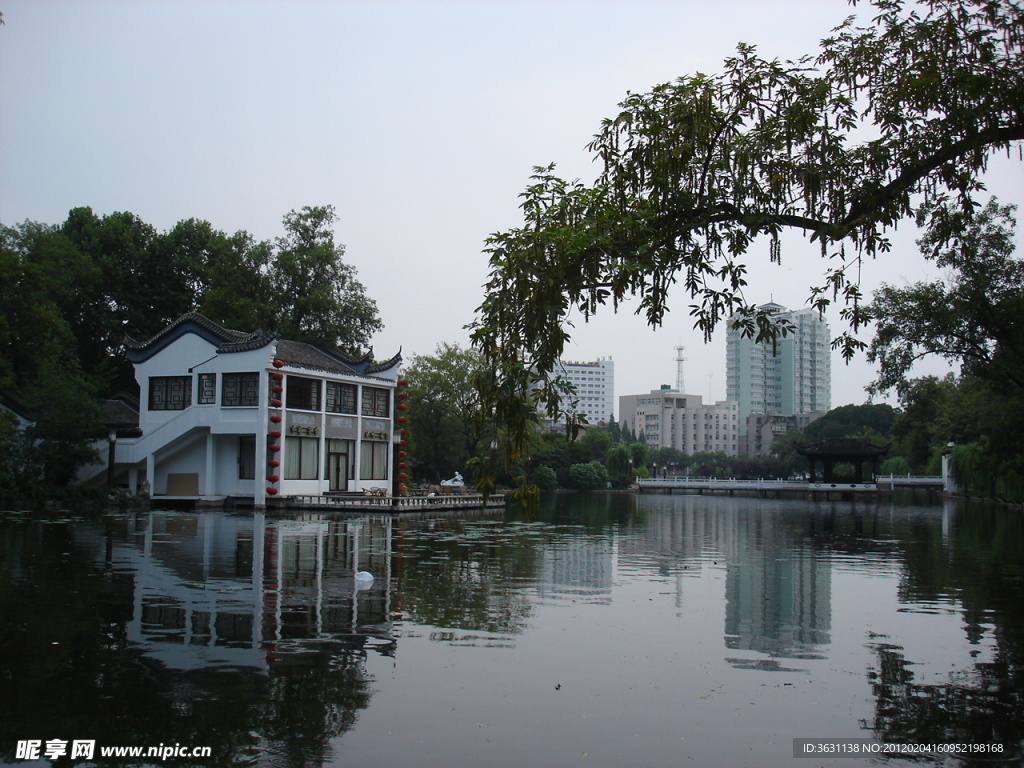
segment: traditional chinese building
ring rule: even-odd
[[[111,434],[112,452],[102,448],[101,455],[113,455],[113,480],[134,493],[147,488],[152,496],[213,501],[235,498],[263,505],[267,498],[392,488],[395,421],[394,404],[401,354],[383,362],[374,362],[369,355],[356,361],[307,343],[281,339],[261,331],[246,333],[227,329],[194,312],[178,318],[150,340],[126,342],[128,359],[133,363],[140,390],[138,421],[141,436],[124,438]],[[86,474],[97,476],[108,468],[92,465]]]

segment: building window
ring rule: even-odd
[[[256,371],[249,373],[226,373],[222,375],[222,388],[221,405],[225,407],[253,407],[258,406],[259,397],[258,393],[259,381],[259,375]]]
[[[341,413],[356,414],[356,386],[354,385],[337,382],[328,381],[326,384],[326,411],[333,413]]]
[[[320,380],[292,375],[288,375],[286,387],[286,408],[293,409],[318,411],[320,407]]]
[[[191,405],[192,391],[192,376],[179,376],[177,377],[151,377],[149,381],[149,409],[154,411],[171,410],[183,410]]]
[[[242,436],[239,438],[238,451],[238,479],[255,479],[256,457],[256,444],[254,436]]]
[[[200,373],[198,379],[198,404],[214,404],[216,395],[216,373]]]
[[[360,445],[360,479],[367,480],[386,480],[388,476],[387,458],[388,454],[388,443],[382,442],[363,441]]]
[[[318,470],[319,462],[318,455],[320,438],[308,437],[295,437],[287,436],[285,440],[284,479],[313,480],[318,479]]]
[[[390,391],[385,389],[370,387],[363,387],[362,398],[362,415],[376,417],[385,418],[389,416]]]

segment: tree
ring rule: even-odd
[[[256,241],[248,232],[240,231],[230,236],[218,231],[210,232],[210,241],[203,247],[207,252],[206,269],[198,300],[198,310],[208,318],[228,328],[253,329],[264,327],[268,321],[266,308],[274,306],[274,292],[268,270],[274,251],[270,242]]]
[[[634,480],[632,469],[632,454],[627,446],[618,445],[610,449],[607,454],[605,465],[607,469],[610,480],[619,485],[625,485],[630,483]]]
[[[1001,207],[993,198],[982,210],[952,210],[942,204],[921,211],[921,220],[930,224],[919,244],[924,252],[949,271],[950,279],[899,287],[884,285],[876,291],[869,311],[877,317],[876,333],[869,349],[868,360],[879,364],[879,376],[872,386],[874,391],[905,387],[910,368],[919,359],[932,354],[961,365],[963,372],[1024,392],[1024,262],[1014,258],[1014,206]]]
[[[10,451],[3,474],[16,476],[18,483],[10,497],[38,500],[45,495],[59,495],[74,478],[77,467],[95,456],[89,444],[99,433],[99,413],[94,400],[104,358],[90,359],[91,371],[84,370],[83,356],[91,349],[78,332],[89,312],[88,306],[97,277],[91,261],[76,250],[56,228],[28,222],[14,228],[0,227],[0,264],[5,278],[0,285],[0,298],[5,310],[0,317],[0,387],[16,396],[28,412],[34,415],[33,423],[24,430],[7,435]]]
[[[465,472],[468,460],[480,455],[493,433],[482,411],[478,393],[474,386],[474,377],[480,365],[479,357],[475,352],[450,343],[440,343],[432,355],[414,355],[403,373],[409,381],[409,431],[410,453],[417,471],[422,477],[437,482],[452,475],[456,471]]]
[[[651,325],[662,323],[670,290],[680,281],[691,298],[696,325],[707,335],[729,315],[748,334],[766,341],[778,333],[770,318],[745,299],[746,267],[742,260],[758,236],[771,240],[771,259],[780,260],[782,232],[800,231],[819,243],[824,256],[837,257],[810,296],[818,309],[841,296],[851,329],[834,342],[849,356],[863,345],[852,335],[867,318],[851,265],[887,250],[886,231],[911,215],[916,199],[933,200],[947,192],[968,206],[990,157],[1024,140],[1024,64],[1021,53],[1024,6],[1009,0],[926,0],[906,10],[902,0],[872,0],[878,14],[867,27],[850,18],[825,40],[817,56],[784,63],[759,58],[751,46],[741,45],[719,75],[693,75],[626,98],[617,117],[605,120],[590,146],[604,169],[592,187],[558,178],[552,166],[538,169],[523,196],[524,225],[489,238],[490,275],[472,336],[493,371],[491,393],[499,419],[515,425],[514,436],[524,437],[526,409],[515,402],[536,396],[552,416],[559,414],[557,363],[568,339],[567,318],[576,309],[586,318],[603,306],[635,297]]]
[[[824,439],[877,436],[885,439],[890,433],[896,413],[891,405],[883,404],[844,405],[831,410],[823,416],[810,423],[803,431],[806,442],[814,442]]]
[[[382,328],[375,301],[366,296],[365,288],[356,278],[356,270],[343,260],[344,246],[335,243],[332,227],[337,218],[332,206],[305,207],[298,211],[292,211],[284,217],[285,235],[277,240],[277,250],[270,268],[271,281],[279,298],[274,312],[281,334],[287,338],[311,341],[357,355],[368,345],[373,333]]]
[[[604,465],[597,461],[592,461],[587,463],[574,464],[569,469],[569,486],[577,490],[598,490],[606,487],[609,480],[608,472]]]
[[[530,473],[528,478],[539,490],[554,490],[557,486],[557,476],[554,470],[544,465],[537,465]]]
[[[588,458],[592,460],[603,461],[614,444],[611,435],[604,427],[592,426],[587,428],[584,434],[580,437],[579,442],[584,451],[588,454]]]

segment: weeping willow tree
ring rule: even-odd
[[[717,75],[695,74],[625,98],[617,115],[604,121],[589,147],[604,169],[592,186],[557,177],[554,166],[538,167],[522,197],[523,224],[489,238],[490,274],[471,334],[490,372],[481,378],[486,398],[512,438],[512,451],[522,445],[538,404],[556,417],[566,392],[556,373],[574,311],[586,318],[631,299],[653,327],[664,321],[670,291],[680,286],[691,298],[690,313],[707,338],[726,319],[757,340],[772,340],[781,329],[744,297],[747,269],[744,260],[755,241],[768,240],[771,260],[782,259],[782,233],[796,230],[819,244],[824,258],[821,279],[808,286],[811,304],[821,310],[836,300],[849,327],[832,343],[848,358],[864,345],[854,336],[867,317],[856,275],[859,262],[888,250],[887,233],[923,203],[946,197],[967,208],[982,185],[979,179],[995,153],[1019,152],[1024,133],[1023,6],[1009,0],[873,0],[873,19],[851,17],[823,41],[818,54],[784,62],[762,58],[751,45],[741,45]],[[572,412],[560,414],[572,425]]]

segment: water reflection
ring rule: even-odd
[[[562,764],[558,746],[583,733],[606,764],[656,764],[675,753],[672,720],[652,731],[662,713],[683,711],[698,730],[688,745],[703,765],[773,764],[772,760],[722,752],[722,722],[740,722],[748,731],[777,738],[874,735],[884,742],[1000,742],[1018,752],[1024,733],[1024,525],[1019,514],[986,508],[916,507],[682,496],[660,497],[605,494],[549,497],[536,515],[277,520],[258,515],[157,512],[89,520],[0,519],[0,759],[11,761],[17,739],[90,738],[101,744],[179,743],[214,747],[209,765],[314,766],[366,762],[382,744],[393,766],[418,763],[387,735],[422,721],[443,734],[465,725],[445,717],[457,707],[436,705],[462,665],[458,703],[514,733],[524,697],[539,711],[509,763]],[[633,705],[610,711],[604,729],[580,731],[573,711],[602,713],[596,698],[571,698],[598,674],[611,697]],[[439,763],[455,764],[477,735],[466,732],[444,744]],[[618,731],[636,720],[652,736],[625,753]],[[778,695],[806,683],[816,687],[783,702]],[[544,704],[538,692],[559,690],[560,700]],[[653,681],[641,698],[631,698],[643,680]],[[355,580],[357,570],[373,573],[372,584]],[[735,712],[749,704],[767,705],[741,716]]]

